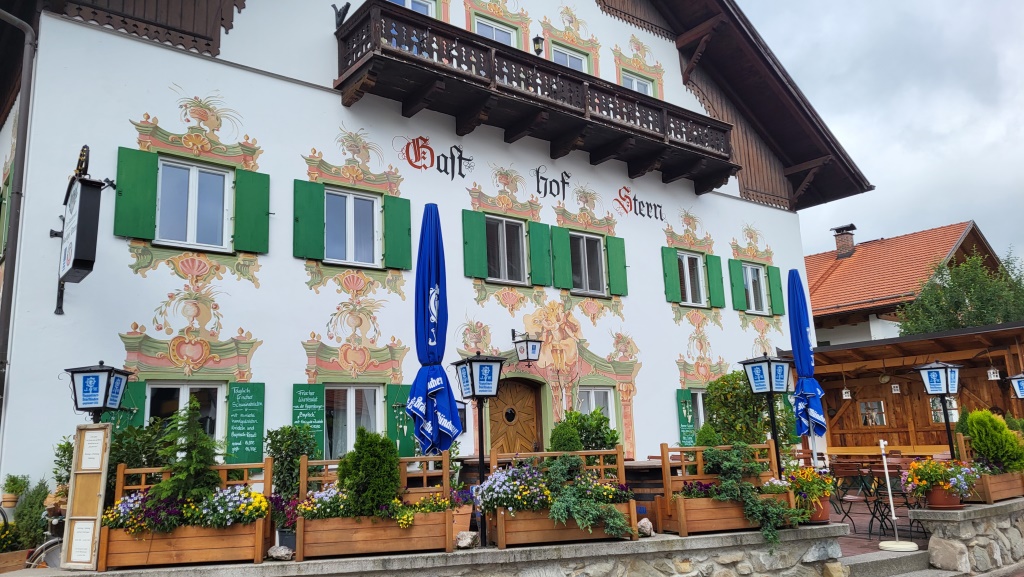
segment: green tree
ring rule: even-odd
[[[707,421],[721,437],[725,444],[732,444],[738,442],[749,444],[760,444],[766,442],[770,427],[767,395],[754,395],[750,388],[749,382],[744,371],[733,371],[708,384],[705,399],[705,410]],[[792,412],[786,405],[781,394],[774,395],[779,443],[789,444],[789,434],[794,428],[795,419]]]
[[[923,284],[915,300],[900,308],[897,313],[901,324],[901,336],[1019,321],[1024,321],[1024,266],[1011,254],[1006,255],[998,269],[992,270],[986,264],[986,257],[976,252],[959,264],[950,267],[940,263],[935,266],[932,277]]]

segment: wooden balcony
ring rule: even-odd
[[[466,135],[482,124],[503,128],[507,144],[529,135],[550,142],[551,159],[561,158],[574,150],[587,151],[593,166],[614,158],[626,162],[630,179],[658,169],[665,183],[684,178],[693,180],[698,194],[709,192],[725,183],[740,167],[730,162],[730,125],[571,69],[382,0],[368,0],[336,30],[339,49],[339,76],[335,83],[345,106],[351,106],[367,93],[402,102],[402,114],[409,118],[425,108],[455,117],[456,134]]]

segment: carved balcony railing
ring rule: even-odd
[[[482,123],[505,129],[505,141],[511,143],[527,135],[550,141],[552,159],[578,149],[589,152],[592,165],[616,158],[627,163],[630,179],[660,169],[664,183],[687,177],[692,180],[699,195],[721,185],[740,168],[731,162],[730,125],[560,65],[382,0],[369,0],[335,31],[339,48],[339,76],[334,85],[342,93],[344,106],[351,106],[367,93],[403,102],[402,114],[409,117],[426,108],[456,117],[456,134],[466,135]]]

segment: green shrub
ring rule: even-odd
[[[966,419],[966,428],[971,438],[971,445],[975,460],[994,469],[1005,472],[1024,471],[1024,445],[1016,434],[1010,430],[1002,419],[995,417],[989,410],[978,410],[970,413]]]
[[[581,451],[584,447],[579,432],[573,424],[567,421],[561,421],[555,425],[551,432],[550,441],[550,450],[560,452]]]
[[[722,445],[725,443],[722,437],[709,422],[705,422],[696,434],[695,443],[696,446],[701,446],[712,447]]]
[[[67,497],[68,483],[69,485],[73,456],[73,444],[70,436],[64,436],[58,444],[54,446],[54,466],[52,470],[54,477],[54,481],[57,486],[56,491],[58,496]]]
[[[313,460],[320,459],[320,452],[316,438],[309,425],[286,425],[276,429],[268,430],[265,439],[265,446],[267,455],[273,458],[273,483],[274,493],[281,495],[289,499],[299,496],[300,456],[306,455]]]
[[[25,549],[33,548],[43,543],[46,537],[48,518],[44,516],[45,510],[45,501],[49,494],[49,486],[46,480],[42,479],[22,496],[15,510],[14,516],[15,530],[20,548]]]
[[[619,442],[619,433],[610,427],[610,419],[600,409],[596,409],[587,415],[577,411],[568,411],[563,420],[571,424],[578,432],[584,450],[607,450],[614,449]]]
[[[400,491],[399,458],[396,446],[388,437],[359,428],[353,450],[345,458],[348,477],[344,480],[348,494],[348,499],[352,504],[352,511],[355,516],[385,516]]]
[[[200,501],[214,492],[220,485],[220,475],[209,467],[215,464],[219,451],[218,443],[206,433],[200,422],[199,402],[194,396],[190,396],[188,406],[174,414],[168,421],[161,440],[162,445],[158,453],[159,457],[169,464],[170,477],[163,480],[152,487],[149,493],[155,498]]]
[[[22,495],[28,488],[30,483],[28,475],[16,475],[8,474],[5,478],[3,486],[3,492],[7,494]]]
[[[166,459],[161,456],[160,450],[163,445],[162,439],[164,434],[163,421],[155,417],[150,420],[148,427],[128,426],[120,430],[116,429],[112,432],[110,454],[108,463],[107,486],[105,502],[105,508],[113,505],[116,480],[116,471],[118,463],[125,463],[127,468],[165,467],[167,463]],[[133,483],[139,479],[129,479]]]
[[[725,444],[731,444],[737,442],[752,444],[765,443],[770,429],[767,395],[753,395],[745,371],[734,371],[708,384],[705,397],[705,410],[707,421],[721,436]],[[795,422],[792,411],[786,406],[782,395],[775,395],[778,439],[777,443],[788,445]]]

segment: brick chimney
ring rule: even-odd
[[[854,236],[853,231],[857,230],[853,223],[846,225],[837,227],[830,229],[834,232],[837,254],[837,258],[845,258],[850,256],[855,252]]]

